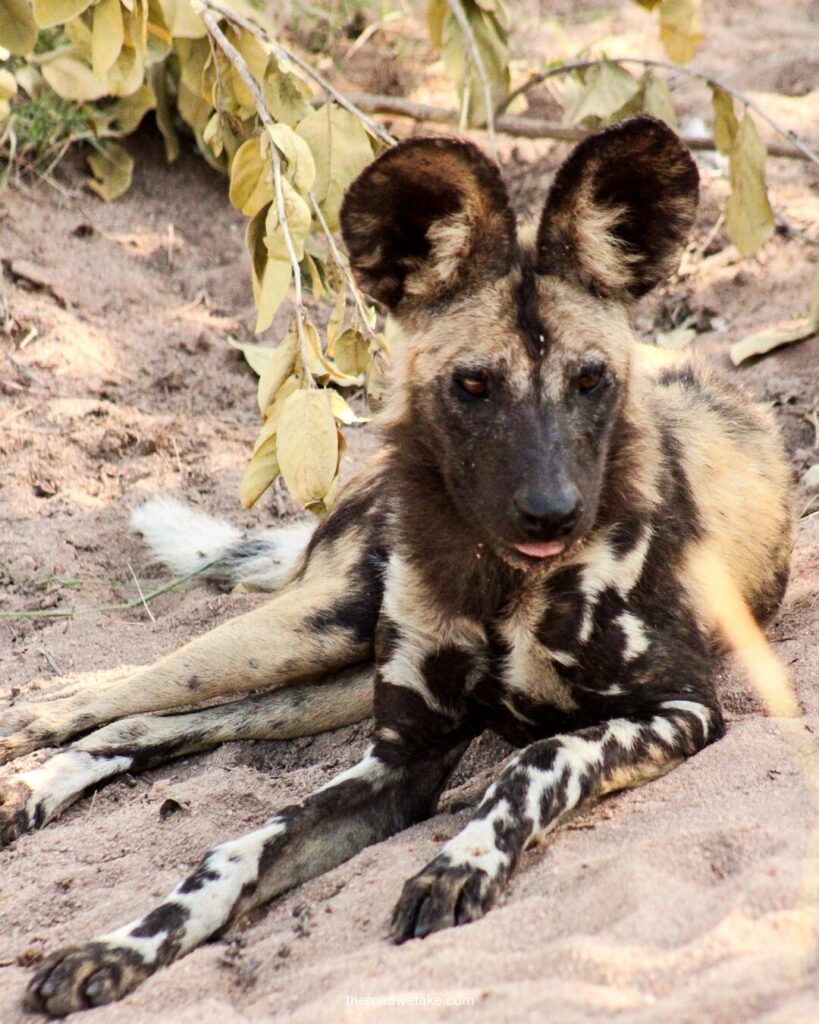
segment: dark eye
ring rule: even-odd
[[[484,398],[489,392],[489,380],[485,372],[477,370],[457,373],[454,378],[457,394],[462,398],[467,400]]]
[[[601,364],[595,364],[584,367],[576,377],[576,384],[578,391],[582,394],[589,394],[597,389],[603,381],[605,376],[605,366]]]

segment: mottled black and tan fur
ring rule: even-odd
[[[414,139],[391,149],[365,171],[347,194],[341,222],[353,269],[363,289],[387,306],[401,328],[392,391],[382,422],[383,447],[307,542],[303,529],[243,540],[231,527],[159,501],[136,514],[152,550],[179,569],[219,554],[228,579],[283,586],[265,606],[226,624],[118,684],[12,708],[0,716],[0,759],[85,736],[39,768],[14,777],[1,789],[0,836],[7,841],[50,820],[92,784],[233,738],[280,738],[330,728],[374,714],[374,744],[362,762],[248,835],[218,847],[153,911],[117,931],[51,955],[30,983],[29,1005],[56,1015],[112,1001],[252,908],[434,812],[438,795],[470,741],[488,727],[522,747],[484,795],[469,824],[403,888],[390,929],[397,942],[479,918],[497,901],[522,852],[586,802],[658,776],[721,736],[724,727],[712,680],[721,644],[701,569],[715,555],[760,622],[774,613],[784,591],[791,541],[789,474],[770,416],[715,379],[695,358],[639,345],[629,328],[629,304],[673,271],[696,209],[698,173],[686,150],[662,123],[640,117],[581,142],[557,174],[537,227],[520,235],[498,170],[473,145],[450,139]],[[235,702],[175,717],[148,714],[217,698]]]

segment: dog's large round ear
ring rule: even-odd
[[[583,140],[559,169],[549,192],[538,230],[538,268],[542,272],[573,278],[600,294],[624,297],[641,295],[675,271],[682,247],[695,218],[698,196],[698,172],[687,148],[669,127],[657,119],[644,116],[624,121]]]
[[[507,273],[513,261],[516,247],[516,221],[498,168],[471,143],[449,138],[416,138],[393,147],[366,168],[349,189],[341,209],[341,227],[355,277],[363,290],[400,316],[421,304],[443,301]]]

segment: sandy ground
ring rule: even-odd
[[[400,887],[465,821],[465,814],[440,814],[293,892],[150,980],[124,1002],[89,1014],[89,1024],[350,1020],[591,1021],[797,1024],[818,1019],[817,920],[805,909],[806,858],[818,819],[786,726],[768,718],[738,668],[729,661],[718,681],[730,722],[727,738],[650,787],[613,798],[560,832],[548,848],[528,855],[501,907],[475,925],[395,948],[384,942],[385,924]],[[128,508],[157,491],[172,491],[248,526],[289,510],[286,499],[266,499],[249,515],[238,507],[236,487],[256,429],[255,378],[224,339],[250,337],[252,311],[240,220],[226,203],[224,182],[190,154],[168,169],[150,132],[142,133],[134,189],[111,207],[82,192],[78,169],[64,171],[66,196],[42,187],[7,192],[0,200],[1,289],[14,322],[0,339],[0,610],[76,608],[73,620],[0,619],[0,700],[55,688],[63,677],[149,661],[260,599],[199,589],[153,600],[154,625],[142,609],[107,615],[93,609],[134,597],[131,567],[146,588],[162,582],[124,528]],[[25,979],[45,952],[123,923],[162,896],[214,843],[241,833],[356,760],[368,740],[367,724],[292,743],[238,743],[115,782],[0,854],[0,1022],[28,1020],[18,1007]],[[737,372],[726,359],[730,342],[765,324],[804,312],[818,248],[779,233],[754,261],[735,262],[720,230],[708,242],[727,185],[705,159],[703,205],[694,241],[707,247],[691,273],[644,302],[635,321],[644,335],[694,314],[702,331],[695,344],[756,396],[775,403],[797,474],[819,459],[812,416],[819,405],[819,340],[813,339]],[[819,14],[815,2],[714,6],[700,63],[747,89],[803,94],[818,86]],[[786,604],[771,633],[776,651],[791,673],[809,725],[818,734],[819,517],[801,521]],[[611,52],[658,52],[639,7],[623,3],[598,11],[594,4],[554,5],[547,12],[577,19],[566,31],[575,44],[608,34]],[[819,171],[804,164],[775,160],[768,171],[775,207],[790,224],[816,233]],[[505,145],[508,176],[528,204],[534,203],[566,149],[555,144]],[[517,27],[518,49],[553,53],[554,32],[533,6]],[[463,779],[501,757],[503,745],[486,736],[470,752],[458,776]],[[789,99],[768,101],[817,140],[819,111]],[[360,432],[351,432],[352,466],[373,442]],[[681,99],[689,115],[703,110],[702,97],[690,89]],[[158,808],[172,795],[183,811],[161,819]],[[42,752],[15,767],[39,764]],[[20,348],[31,326],[37,337]]]

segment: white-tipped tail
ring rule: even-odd
[[[249,534],[232,525],[166,495],[158,495],[130,513],[130,526],[141,534],[154,559],[181,575],[187,575],[214,563],[202,574],[228,587],[243,584],[265,590],[276,590],[299,564],[316,524],[307,521],[284,525]]]

